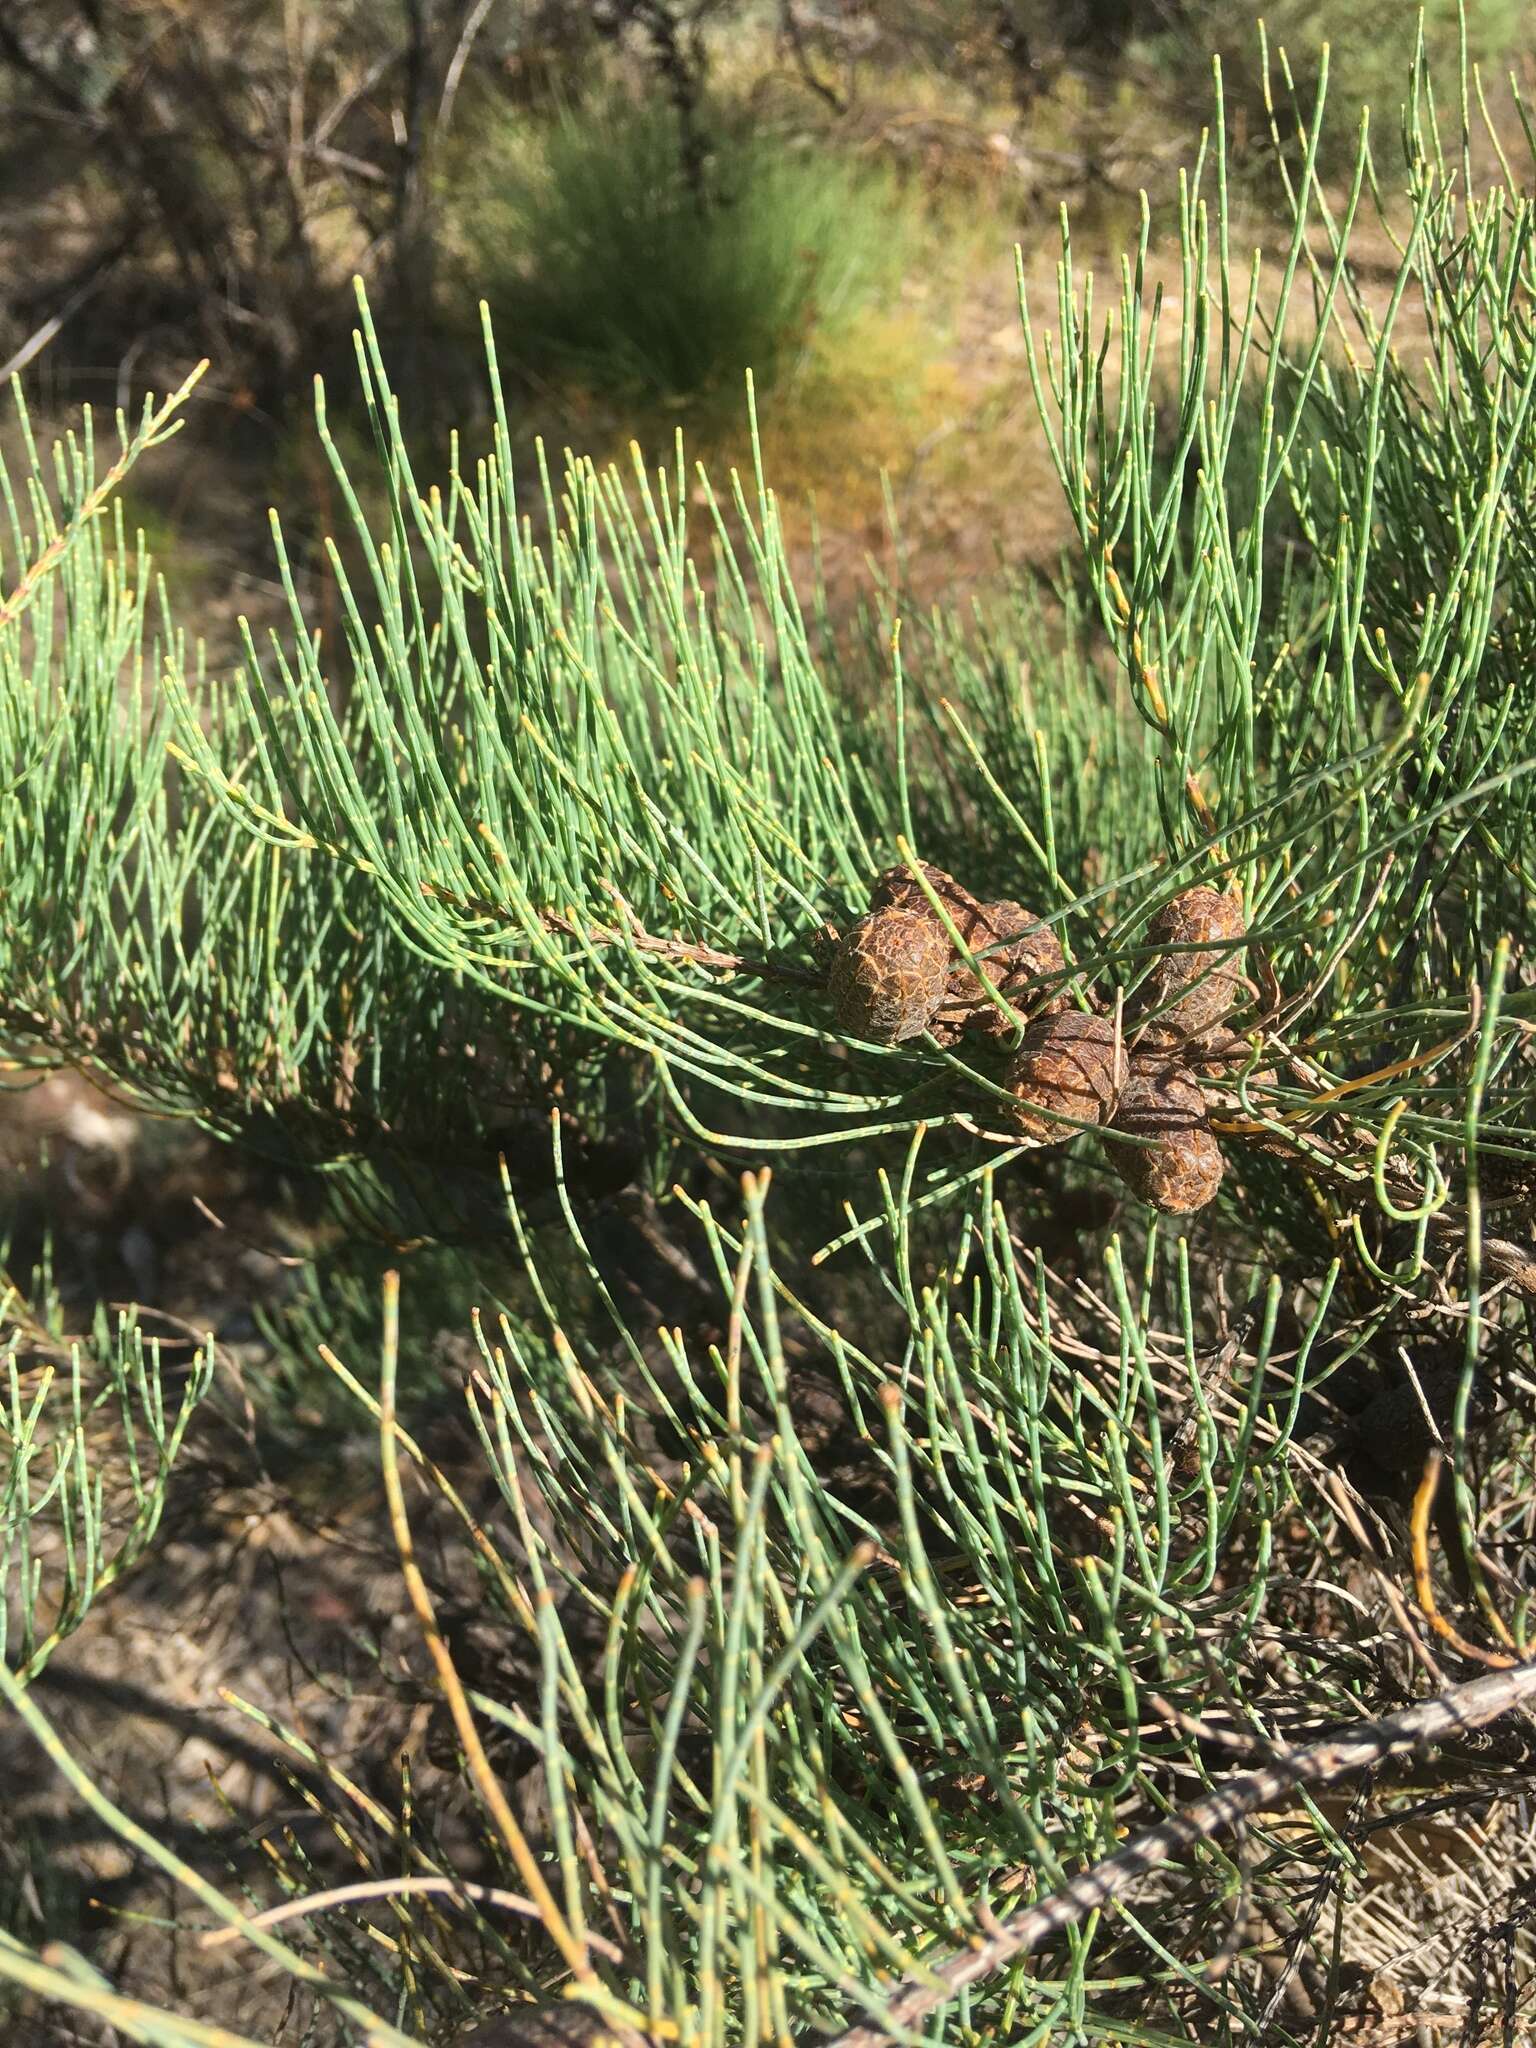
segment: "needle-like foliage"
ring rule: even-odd
[[[41,1670],[54,1650],[83,1620],[93,1602],[137,1562],[153,1541],[164,1510],[170,1474],[212,1371],[212,1342],[173,1369],[163,1360],[159,1344],[122,1313],[109,1328],[104,1317],[90,1339],[60,1337],[7,1280],[0,1284],[0,1327],[4,1333],[5,1408],[0,1423],[4,1478],[0,1493],[0,1645],[17,1676],[27,1682]]]
[[[339,1806],[363,1878],[341,1894],[297,1841],[270,1859],[282,1900],[243,1912],[160,1843],[134,1846],[290,1977],[320,2039],[435,2039],[479,2008],[568,1994],[630,2041],[806,2043],[816,2040],[1252,2042],[1303,2038],[1293,1979],[1325,2035],[1341,2012],[1363,1829],[1399,1826],[1414,1786],[1401,1775],[1190,1839],[1152,1878],[1004,1962],[999,1923],[1220,1776],[1234,1747],[1288,1746],[1401,1709],[1441,1657],[1525,1669],[1532,1584],[1528,1329],[1536,1295],[1531,662],[1536,134],[1473,136],[1474,78],[1446,121],[1419,55],[1402,124],[1403,174],[1364,127],[1347,190],[1318,180],[1323,104],[1273,116],[1294,222],[1277,261],[1240,251],[1219,119],[1180,190],[1173,282],[1156,280],[1149,212],[1106,319],[1065,235],[1053,327],[1025,303],[1030,376],[1081,548],[1064,591],[879,625],[857,650],[801,599],[767,482],[567,470],[520,498],[491,338],[489,448],[423,479],[364,303],[357,358],[376,448],[364,480],[317,419],[351,528],[330,552],[344,630],[335,645],[310,630],[274,523],[292,618],[221,684],[203,674],[117,527],[107,546],[87,447],[11,523],[21,600],[0,611],[5,810],[0,1019],[16,1062],[78,1061],[227,1135],[331,1170],[387,1224],[463,1221],[449,1163],[503,1166],[520,1275],[462,1377],[469,1455],[496,1495],[489,1513],[401,1422],[396,1283],[387,1285],[380,1377],[338,1342],[326,1359],[377,1425],[384,1499],[460,1773],[441,1813],[386,1809],[294,1729],[271,1728]],[[1189,1082],[1228,1158],[1217,1206],[1177,1231],[1126,1202],[1102,1231],[1112,1151],[1020,1137],[1009,1064],[1027,1018],[993,989],[920,860],[1021,905],[1064,949],[1041,990],[1119,1041],[1180,1009],[1165,912],[1194,884],[1239,901],[1247,931],[1200,954],[1235,993],[1236,1050]],[[876,1044],[837,1026],[825,950],[893,863],[944,927],[997,1029]],[[603,1160],[649,1192],[688,1311],[630,1313],[594,1240]],[[232,2038],[124,2005],[77,1957],[40,1959],[0,1940],[0,1975],[159,2043]],[[457,1528],[498,1650],[461,1677],[417,1519]],[[37,1487],[31,1409],[13,1392],[21,1530],[52,1500],[67,1527],[91,1527],[71,1447]],[[77,1795],[120,1826],[27,1690],[35,1624],[0,1687]],[[1432,1795],[1461,1775],[1496,1817],[1530,1772],[1520,1737],[1495,1758],[1444,1753]],[[153,1423],[155,1497],[184,1427],[138,1365],[107,1375]],[[1489,1933],[1454,1994],[1469,2028],[1488,1997]],[[1397,254],[1384,290],[1350,254],[1366,222]],[[1507,1985],[1530,1938],[1508,1901]],[[485,1870],[454,1871],[467,1813]]]

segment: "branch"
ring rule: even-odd
[[[0,14],[0,59],[29,80],[60,108],[74,116],[86,116],[89,110],[79,93],[68,86],[39,58],[28,49],[12,26]]]
[[[36,595],[37,590],[89,523],[100,514],[138,456],[174,432],[173,418],[209,366],[206,357],[185,377],[179,387],[156,410],[147,409],[137,434],[124,442],[118,458],[93,487],[64,525],[60,526],[25,571],[8,597],[0,597],[0,628],[12,624]]]
[[[671,0],[616,0],[605,32],[614,36],[630,25],[643,32],[649,42],[652,65],[665,85],[679,124],[681,166],[690,194],[702,209],[707,197],[705,177],[709,149],[698,124],[705,80],[705,53],[698,35],[703,15],[695,16],[691,50],[685,48],[685,29]]]
[[[1297,1750],[1264,1767],[1231,1778],[1111,1856],[1071,1879],[1062,1890],[1004,1919],[991,1935],[905,1985],[890,2001],[883,2024],[862,2023],[838,2036],[829,2048],[886,2048],[970,1985],[993,1974],[1122,1895],[1142,1876],[1303,1787],[1325,1784],[1399,1754],[1423,1750],[1447,1736],[1482,1727],[1536,1697],[1536,1659],[1461,1684],[1428,1701]]]
[[[781,0],[780,17],[781,36],[792,56],[802,81],[838,115],[848,112],[848,104],[843,95],[817,72],[806,43],[804,28],[795,9],[795,0]]]
[[[405,53],[403,47],[394,47],[377,58],[352,85],[343,92],[317,124],[310,138],[311,145],[324,145],[354,107],[368,95]]]
[[[63,301],[0,366],[0,383],[5,383],[20,372],[47,347],[67,323],[107,281],[113,272],[137,241],[142,223],[136,223],[103,251],[94,252],[85,270],[65,286]]]
[[[437,126],[440,136],[447,133],[457,92],[474,43],[490,11],[494,0],[477,0],[467,17],[445,73],[438,107]]]
[[[652,934],[633,924],[625,931],[600,925],[584,926],[558,913],[542,913],[542,922],[547,928],[595,945],[628,944],[639,952],[733,973],[746,973],[762,979],[783,981],[809,987],[824,987],[825,974],[786,959],[762,958],[725,952],[708,946]]]
[[[467,1767],[488,1817],[496,1824],[544,1928],[578,1983],[589,1984],[596,1978],[586,1946],[555,1899],[539,1863],[489,1763],[417,1557],[407,1515],[394,1432],[396,1371],[398,1351],[398,1275],[390,1272],[385,1279],[385,1341],[379,1412],[383,1487],[406,1590],[458,1735]]]

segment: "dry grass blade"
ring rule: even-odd
[[[429,1876],[407,1876],[357,1882],[290,1900],[251,1917],[252,1927],[268,1927],[340,1906],[389,1897],[432,1895],[465,1898],[538,1920],[542,1910],[530,1899],[504,1889],[452,1878]],[[207,1950],[241,1938],[243,1930],[234,1926],[209,1931],[201,1937],[200,1946]],[[615,1945],[589,1932],[586,1943],[616,1961],[622,1960],[622,1953]]]

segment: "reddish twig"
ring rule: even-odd
[[[547,928],[593,945],[626,944],[643,953],[727,972],[747,973],[759,978],[792,982],[803,986],[824,987],[825,974],[789,961],[728,953],[706,945],[650,934],[635,924],[625,930],[599,925],[585,926],[556,913],[544,912],[541,920]]]

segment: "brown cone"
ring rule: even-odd
[[[946,872],[928,863],[916,864],[967,947],[976,955],[979,971],[1017,1008],[1028,1005],[1036,1016],[1050,1016],[1068,1007],[1069,999],[1060,981],[1065,969],[1064,955],[1054,933],[1040,925],[1033,915],[1011,899],[982,903]],[[943,1004],[928,1025],[942,1044],[955,1044],[966,1030],[1003,1038],[1009,1031],[1008,1021],[981,991],[976,970],[956,954],[946,932],[951,958]],[[911,871],[904,865],[884,870],[871,887],[871,916],[897,910],[928,918],[941,932],[945,929]],[[1029,1002],[1041,980],[1048,984],[1042,1001]]]
[[[1205,1096],[1191,1072],[1162,1048],[1135,1054],[1113,1121],[1113,1130],[1151,1142],[1126,1145],[1106,1136],[1106,1150],[1112,1164],[1135,1194],[1167,1214],[1186,1214],[1204,1207],[1214,1198],[1223,1176],[1224,1162],[1220,1147],[1208,1126]]]
[[[1234,1077],[1246,1072],[1245,1085],[1252,1103],[1276,1085],[1277,1075],[1273,1065],[1258,1066],[1247,1072],[1254,1053],[1250,1041],[1236,1033],[1221,1029],[1199,1044],[1185,1049],[1194,1071],[1199,1077],[1228,1084],[1207,1092],[1207,1109],[1241,1113],[1243,1107]]]
[[[1069,1010],[1032,1024],[1008,1070],[1007,1084],[1015,1100],[1011,1119],[1021,1134],[1042,1144],[1062,1143],[1073,1135],[1072,1125],[1059,1120],[1068,1117],[1080,1123],[1102,1124],[1109,1120],[1126,1077],[1127,1061],[1113,1019]]]
[[[1138,1014],[1156,1013],[1153,1029],[1171,1039],[1204,1037],[1225,1019],[1237,1000],[1241,976],[1241,947],[1229,945],[1226,950],[1171,951],[1156,963],[1138,995]],[[1217,942],[1241,940],[1246,930],[1240,905],[1235,898],[1203,885],[1183,892],[1150,919],[1144,936],[1149,947],[1213,947]]]
[[[908,909],[932,916],[932,908],[918,883],[906,865],[902,864],[883,871],[871,886],[870,907],[872,911],[895,908]],[[929,863],[917,862],[917,867],[963,933],[965,929],[964,917],[977,915],[980,908],[976,898],[945,871]]]
[[[977,935],[965,934],[974,953],[997,946],[977,963],[1015,1009],[1029,1008],[1036,1019],[1061,1014],[1070,1004],[1064,983],[1065,957],[1054,932],[1038,923],[1031,913],[1015,902],[1005,899],[981,904]],[[1006,1017],[977,990],[974,977],[962,962],[951,974],[951,1002],[968,991],[957,989],[956,982],[966,984],[975,1006],[968,1022],[971,1029],[988,1036],[1005,1036],[1010,1029]]]
[[[854,924],[837,947],[827,979],[838,1027],[847,1033],[882,1043],[893,1043],[922,1034],[945,998],[950,962],[950,943],[941,925],[927,912],[890,908],[869,913]]]

